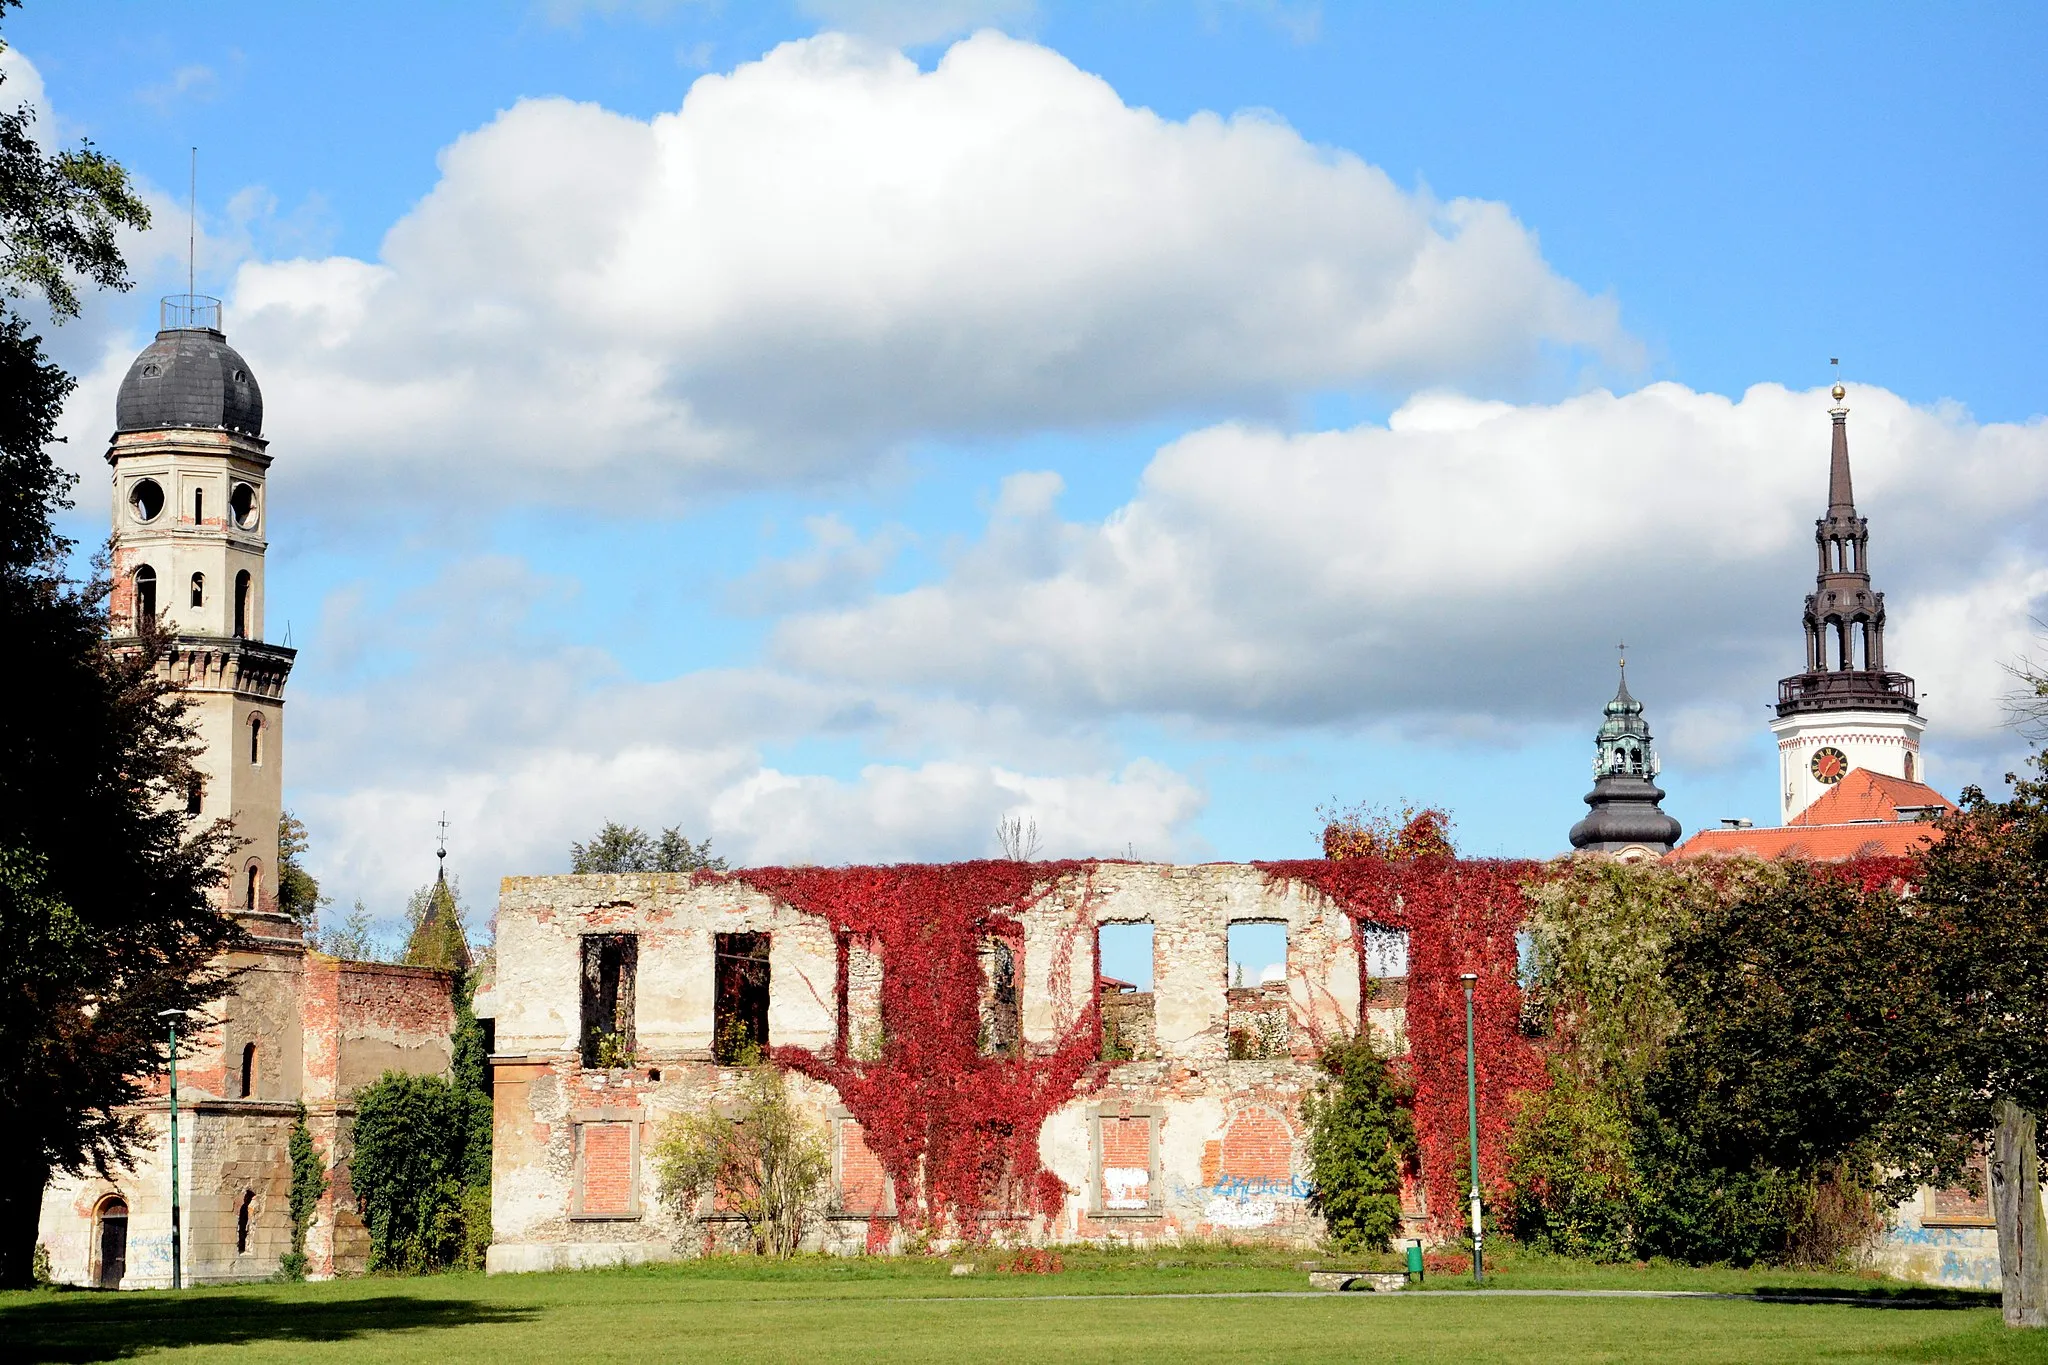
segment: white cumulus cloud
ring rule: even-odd
[[[1061,521],[1043,480],[1012,481],[981,542],[939,579],[839,610],[800,614],[779,624],[773,655],[786,666],[838,681],[1012,702],[1051,715],[1180,714],[1235,725],[1566,721],[1591,715],[1610,689],[1613,644],[1625,637],[1688,759],[1720,763],[1801,659],[1800,609],[1814,572],[1813,521],[1825,504],[1829,426],[1826,396],[1757,385],[1737,401],[1668,383],[1524,406],[1426,394],[1380,425],[1298,435],[1233,423],[1194,432],[1157,452],[1133,499],[1097,524]],[[2019,655],[2048,590],[2048,423],[1978,424],[1956,407],[1917,408],[1878,388],[1852,397],[1851,438],[1859,509],[1871,519],[1876,586],[1888,593],[1890,662],[1930,683],[1935,736],[1993,737],[2000,658]]]
[[[439,184],[389,232],[376,261],[336,256],[246,261],[229,291],[228,330],[264,385],[276,455],[294,464],[326,507],[386,498],[394,481],[462,485],[468,498],[648,507],[647,497],[859,473],[907,438],[1005,434],[1185,412],[1276,411],[1303,392],[1540,383],[1563,355],[1633,361],[1614,306],[1558,276],[1505,204],[1407,191],[1355,154],[1313,145],[1269,113],[1162,119],[1048,49],[987,30],[952,46],[931,71],[868,41],[827,33],[694,83],[679,110],[646,121],[562,99],[527,99],[444,149]],[[82,426],[98,430],[122,357],[81,391]]]

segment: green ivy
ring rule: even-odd
[[[1325,1218],[1330,1243],[1339,1251],[1387,1250],[1401,1225],[1401,1169],[1416,1159],[1417,1145],[1413,1117],[1387,1067],[1366,1036],[1326,1045],[1318,1061],[1326,1075],[1303,1101],[1312,1185],[1311,1205]]]
[[[292,1281],[303,1280],[306,1271],[305,1241],[319,1202],[328,1185],[324,1164],[313,1142],[304,1105],[300,1103],[288,1140],[291,1177],[289,1204],[292,1222],[291,1249],[280,1261],[279,1278]]]
[[[459,978],[455,994],[456,1029],[452,1041],[451,1079],[388,1072],[358,1095],[351,1177],[359,1208],[371,1237],[370,1270],[414,1274],[452,1267],[480,1268],[490,1239],[491,1104],[482,1031],[472,1012],[470,984]]]

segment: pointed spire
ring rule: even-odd
[[[1846,430],[1847,409],[1843,404],[1846,394],[1844,387],[1838,382],[1831,392],[1836,405],[1830,411],[1833,422],[1830,474],[1828,518],[1855,518],[1855,511]]]

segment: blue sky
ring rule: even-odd
[[[163,212],[133,253],[141,286],[52,338],[85,379],[70,418],[85,540],[105,526],[97,452],[113,385],[182,272],[186,149],[200,147],[201,279],[266,388],[275,467],[268,632],[301,648],[288,723],[287,800],[307,818],[327,890],[389,916],[431,868],[432,817],[446,807],[474,901],[503,873],[561,869],[567,842],[608,817],[688,826],[743,859],[824,861],[986,855],[1002,813],[1037,818],[1050,852],[1230,859],[1308,854],[1321,802],[1448,805],[1468,851],[1552,854],[1575,817],[1618,637],[1665,751],[1667,806],[1689,826],[1771,813],[1770,681],[1797,664],[1797,617],[1823,485],[1830,355],[1855,390],[1852,440],[1900,665],[1923,682],[1934,781],[1993,780],[2022,753],[1996,702],[2044,607],[2043,184],[2042,13],[2019,7],[1390,7],[1269,4],[531,4],[298,6],[36,2],[8,20],[11,96],[38,80],[49,125],[132,166]]]

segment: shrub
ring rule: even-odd
[[[415,1274],[459,1264],[473,1239],[465,1228],[465,1199],[471,1140],[480,1096],[439,1077],[389,1072],[359,1095],[351,1182],[371,1238],[370,1270]]]
[[[1540,1251],[1612,1262],[1634,1258],[1637,1189],[1630,1124],[1609,1095],[1565,1073],[1556,1075],[1551,1090],[1524,1095],[1511,1135],[1506,1220],[1515,1238]]]
[[[825,1137],[792,1103],[781,1071],[769,1063],[757,1063],[747,1071],[739,1105],[728,1114],[710,1110],[675,1117],[664,1126],[653,1152],[662,1201],[688,1219],[707,1192],[745,1223],[757,1253],[788,1257],[797,1251],[809,1216],[830,1173],[830,1156]]]
[[[1325,1218],[1330,1242],[1340,1251],[1386,1250],[1400,1227],[1402,1166],[1415,1158],[1416,1140],[1412,1115],[1404,1106],[1384,1061],[1374,1050],[1367,1035],[1326,1045],[1318,1061],[1326,1075],[1303,1101],[1303,1116],[1309,1130],[1308,1150],[1313,1188],[1310,1204]]]

